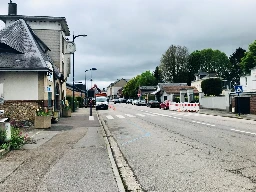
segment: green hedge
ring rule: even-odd
[[[66,99],[68,100],[69,104],[69,105],[73,111],[73,97],[69,96],[67,96]],[[75,100],[74,104],[76,104],[74,106],[76,111],[77,107],[77,99],[76,96],[74,102]]]

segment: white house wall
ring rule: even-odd
[[[244,93],[245,92],[256,92],[256,69],[252,69],[251,72],[251,74],[246,76],[240,77],[240,85],[242,85]]]
[[[191,86],[196,87],[196,89],[200,92],[202,92],[202,90],[201,86],[202,80],[199,80],[191,82]]]
[[[0,75],[0,83],[3,83],[3,91],[4,99],[7,100],[37,100],[38,98],[38,73],[36,72],[6,72]]]

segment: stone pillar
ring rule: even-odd
[[[193,101],[194,101],[194,90],[193,89],[189,89],[188,91],[187,89],[188,103],[189,103]]]
[[[187,90],[180,90],[180,103],[184,103],[185,101],[185,95],[187,92]]]

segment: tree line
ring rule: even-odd
[[[137,93],[139,86],[154,86],[160,83],[187,83],[189,86],[193,80],[196,73],[200,72],[215,73],[217,77],[219,77],[230,82],[232,86],[240,84],[240,76],[247,75],[249,74],[252,68],[256,67],[256,40],[250,44],[247,51],[240,47],[236,49],[234,53],[228,57],[225,53],[218,50],[214,50],[210,48],[205,49],[201,50],[196,50],[189,54],[188,48],[184,46],[176,45],[171,45],[162,56],[159,64],[152,73],[149,71],[143,72],[143,73],[132,78],[126,85],[123,90],[123,95],[128,98],[133,98],[137,97]]]

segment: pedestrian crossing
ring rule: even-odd
[[[119,115],[121,114],[111,115],[107,115],[106,118],[110,120],[117,119],[133,118],[140,117],[147,117],[145,116],[155,117],[159,116],[166,117],[170,117],[176,119],[181,119],[181,117],[198,116],[206,116],[206,114],[191,113],[185,112],[180,112],[165,114],[157,113],[153,113],[146,111],[141,110],[142,113],[132,114],[127,114]]]

